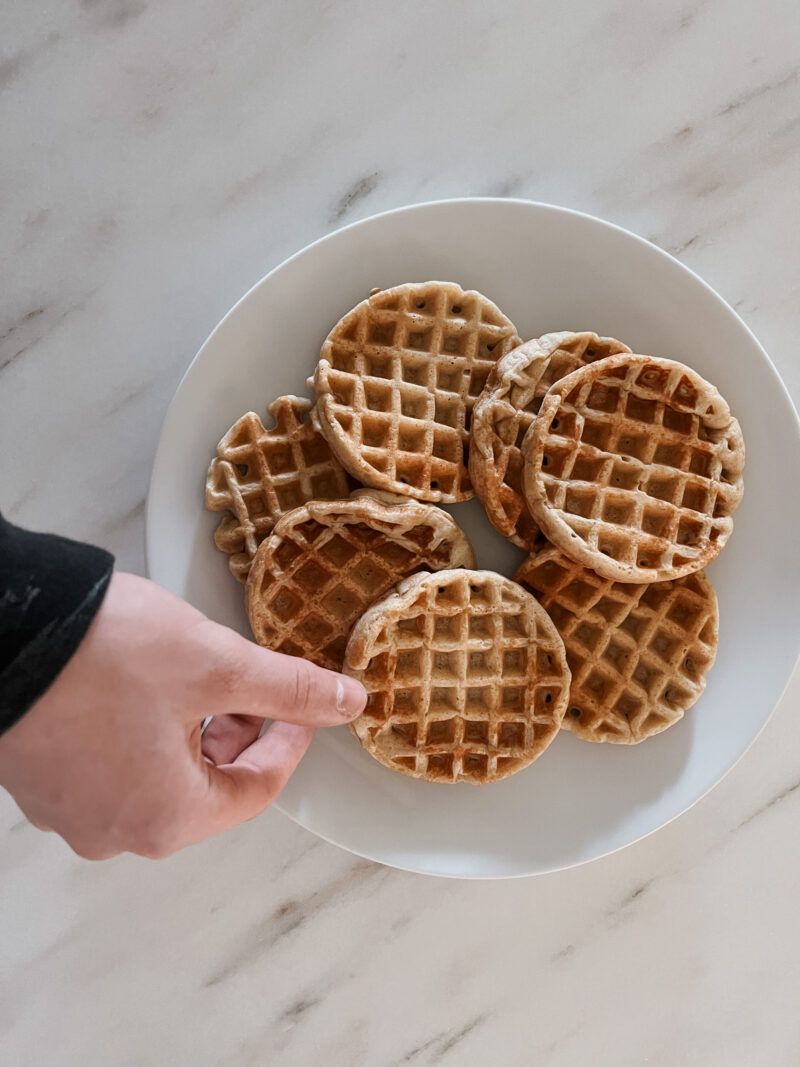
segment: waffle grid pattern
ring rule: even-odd
[[[346,497],[349,491],[348,476],[333,455],[326,441],[310,420],[311,400],[283,395],[267,408],[275,423],[273,428],[265,429],[258,415],[251,411],[241,417],[222,438],[208,471],[205,500],[208,510],[231,512],[221,520],[214,537],[216,546],[230,556],[229,565],[235,577],[244,583],[258,547],[271,531],[280,516],[312,499],[334,499]]]
[[[672,581],[642,585],[609,581],[567,559],[556,548],[548,547],[522,564],[514,579],[534,593],[555,624],[563,640],[572,677],[569,706],[563,722],[564,728],[589,741],[633,744],[662,731],[678,721],[705,689],[705,675],[715,661],[718,633],[718,609],[715,593],[703,572]]]
[[[549,334],[523,343],[499,361],[473,411],[469,468],[472,485],[483,503],[489,520],[498,531],[520,547],[529,549],[534,546],[538,528],[524,499],[522,441],[540,408],[543,397],[554,382],[582,366],[610,355],[631,351],[625,345],[612,338],[599,337],[593,333],[562,332]]]
[[[534,600],[508,580],[487,572],[462,571],[419,576],[403,584],[396,595],[376,605],[355,628],[344,668],[362,681],[370,695],[364,713],[352,726],[365,748],[382,763],[411,776],[439,782],[469,781],[478,784],[508,776],[532,762],[557,735],[566,705],[569,678],[561,639]],[[375,630],[373,640],[362,636]]]
[[[418,285],[406,285],[375,293],[341,320],[325,341],[314,382],[321,425],[341,463],[366,485],[426,500],[452,502],[473,496],[467,469],[470,414],[497,360],[520,342],[513,324],[484,296],[449,283],[432,282]]]
[[[584,367],[552,386],[523,443],[526,500],[546,536],[563,551],[602,576],[629,582],[646,582],[678,577],[702,568],[722,550],[733,528],[732,516],[741,498],[744,448],[740,427],[715,389],[681,364],[637,355],[616,355]]]
[[[369,606],[410,573],[473,564],[474,557],[466,537],[447,514],[416,502],[388,507],[364,498],[327,504],[315,502],[282,518],[256,556],[247,585],[247,605],[252,630],[258,643],[279,652],[304,657],[321,666],[340,671],[351,627]]]

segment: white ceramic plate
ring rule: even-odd
[[[219,324],[191,364],[167,413],[156,458],[147,509],[147,551],[150,576],[219,621],[248,634],[241,587],[228,573],[226,558],[211,544],[218,517],[203,510],[205,469],[221,435],[247,409],[262,412],[272,398],[284,393],[302,393],[330,326],[373,287],[434,278],[452,280],[485,293],[509,315],[524,338],[562,329],[590,330],[622,339],[635,350],[686,362],[717,385],[742,424],[747,450],[744,498],[730,543],[709,571],[720,601],[720,650],[704,696],[677,726],[639,746],[592,745],[563,732],[538,762],[508,780],[479,788],[428,784],[391,773],[366,754],[346,727],[320,732],[280,800],[280,810],[314,833],[360,855],[397,867],[439,875],[482,878],[536,874],[586,862],[637,840],[685,811],[729,770],[759,733],[789,678],[800,642],[800,571],[796,564],[796,532],[800,527],[800,497],[786,490],[786,473],[800,463],[800,430],[794,409],[772,364],[744,323],[703,281],[667,254],[629,232],[580,213],[526,201],[471,199],[417,205],[376,216],[333,233],[287,260],[256,285]],[[474,542],[479,566],[511,574],[521,554],[492,531],[477,500],[450,508]]]

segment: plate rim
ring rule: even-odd
[[[783,378],[766,350],[748,324],[714,287],[690,267],[648,239],[618,224],[578,209],[522,197],[463,196],[428,200],[400,205],[355,220],[318,237],[279,262],[251,285],[235,302],[216,324],[188,363],[176,386],[162,419],[148,486],[145,511],[144,558],[146,575],[151,578],[153,546],[153,490],[165,458],[164,431],[173,416],[182,390],[189,376],[217,335],[247,300],[275,274],[297,259],[346,232],[370,225],[385,217],[451,205],[514,204],[555,214],[576,217],[617,233],[645,247],[676,266],[710,295],[721,310],[733,318],[762,356],[787,404],[795,439],[800,452],[800,416]],[[631,839],[589,857],[541,870],[466,874],[431,869],[378,856],[344,843],[321,831],[308,826],[283,806],[279,797],[270,806],[316,837],[353,855],[398,870],[430,877],[470,881],[496,881],[545,876],[595,863],[642,841],[666,827],[690,811],[722,783],[748,753],[772,718],[797,674],[800,652],[799,646],[792,666],[776,699],[760,726],[735,760],[710,784],[684,807],[657,825]]]

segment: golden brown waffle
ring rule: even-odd
[[[344,671],[363,682],[369,694],[365,711],[351,726],[366,750],[387,767],[413,777],[444,783],[463,781],[479,784],[505,778],[534,761],[557,735],[568,701],[569,676],[563,644],[552,622],[534,598],[510,580],[492,572],[455,570],[417,575],[400,582],[397,590],[368,610],[354,627],[347,649]]]
[[[335,499],[347,496],[349,489],[348,477],[309,417],[311,401],[294,396],[281,396],[267,410],[274,420],[273,428],[265,429],[257,414],[250,412],[239,418],[219,443],[216,456],[210,464],[206,480],[205,503],[209,510],[231,512],[222,519],[215,533],[215,545],[230,556],[229,565],[235,577],[244,583],[258,546],[270,532],[280,516],[311,499]]]
[[[618,341],[591,333],[560,332],[547,334],[522,344],[502,358],[490,375],[485,388],[475,405],[472,417],[469,468],[472,486],[484,505],[489,520],[496,529],[519,547],[531,549],[534,545],[538,528],[525,502],[522,484],[522,461],[521,446],[525,434],[539,410],[543,397],[554,382],[581,366],[613,354],[631,351],[627,346]]]
[[[415,572],[474,565],[474,553],[465,535],[448,514],[436,507],[405,499],[401,504],[389,504],[361,495],[345,501],[312,501],[280,518],[269,536],[258,549],[246,584],[246,601],[251,627],[258,643],[284,653],[304,657],[319,665],[337,670],[341,669],[350,629],[366,608],[404,577]]]
[[[586,741],[635,744],[677,722],[705,689],[705,675],[715,661],[718,636],[718,612],[716,596],[705,574],[699,572],[671,581],[645,585],[610,581],[568,559],[557,548],[547,545],[529,558],[516,573],[515,580],[533,592],[552,619],[565,643],[567,659],[572,675],[569,706],[562,725]]]
[[[496,361],[521,342],[513,325],[492,302],[476,291],[464,291],[454,283],[432,281],[377,291],[351,311],[334,327],[323,345],[314,381],[320,426],[342,466],[366,485],[429,501],[455,502],[473,496],[467,468],[470,415],[475,401]]]
[[[533,516],[548,539],[571,558],[594,570],[600,576],[624,582],[648,582],[672,579],[699,570],[720,553],[733,529],[733,513],[741,500],[744,445],[739,425],[717,390],[688,367],[672,361],[642,355],[620,354],[589,364],[552,385],[523,442],[525,496]]]

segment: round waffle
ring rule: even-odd
[[[229,569],[239,581],[245,581],[258,546],[270,532],[280,516],[312,499],[337,499],[348,495],[349,482],[345,471],[333,456],[326,441],[309,417],[311,401],[294,396],[281,396],[267,408],[275,426],[266,430],[257,414],[249,412],[238,419],[221,440],[207,473],[205,503],[209,510],[230,512],[221,521],[214,535],[215,545],[229,556]]]
[[[441,783],[464,781],[479,784],[504,778],[532,763],[557,735],[569,699],[569,674],[563,644],[551,620],[532,596],[510,580],[489,571],[450,570],[432,574],[417,574],[398,584],[397,590],[371,607],[354,627],[347,648],[344,671],[364,683],[369,697],[363,714],[350,725],[367,751],[387,767],[413,777]]]
[[[617,340],[590,333],[559,332],[547,334],[524,343],[502,358],[490,375],[485,388],[475,405],[472,417],[469,468],[471,483],[493,526],[520,548],[533,548],[538,530],[523,497],[521,445],[525,434],[539,410],[543,398],[553,383],[579,367],[616,353],[629,352],[629,348]]]
[[[521,342],[513,325],[492,302],[476,291],[465,291],[453,283],[433,281],[376,291],[341,319],[324,342],[314,381],[320,426],[341,464],[355,477],[368,486],[430,501],[456,502],[473,496],[467,468],[470,415],[475,402],[497,360]]]
[[[676,578],[697,571],[719,554],[733,529],[732,515],[741,500],[744,445],[739,425],[718,390],[681,363],[644,355],[618,354],[580,368],[552,385],[523,441],[525,494],[530,510],[546,537],[568,556],[606,578],[628,582],[650,582]]]
[[[350,629],[365,609],[403,578],[415,572],[474,565],[474,553],[465,535],[449,515],[437,507],[406,499],[400,504],[386,503],[361,495],[348,500],[312,501],[280,518],[255,555],[246,586],[246,603],[251,627],[258,643],[280,652],[305,657],[313,662],[335,670],[341,669]]]
[[[706,686],[705,675],[715,661],[718,636],[718,610],[716,596],[705,574],[699,571],[679,579],[645,585],[617,582],[602,578],[563,555],[557,548],[547,545],[534,554],[516,571],[515,580],[532,591],[547,611],[563,639],[572,676],[568,708],[562,726],[587,741],[634,744],[675,724],[696,701]]]

